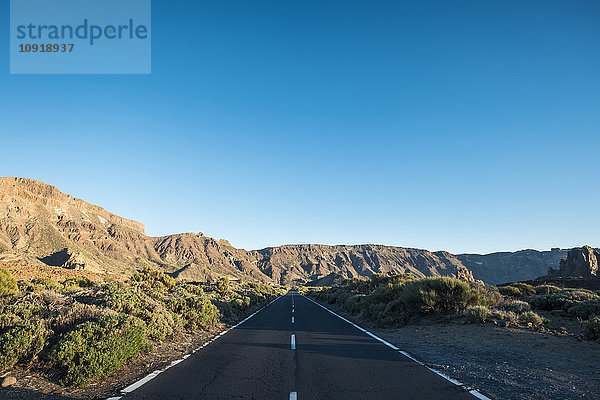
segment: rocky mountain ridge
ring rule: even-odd
[[[466,273],[464,268],[472,271],[473,277],[489,283],[498,283],[529,279],[542,275],[566,256],[567,250],[554,249],[548,252],[529,250],[484,255],[468,254],[454,255],[445,251],[431,252],[426,250],[369,244],[332,246],[307,244],[281,246],[249,251],[236,248],[224,240],[216,240],[201,234],[187,233],[156,237],[146,237],[143,224],[120,217],[105,210],[63,193],[54,187],[38,181],[24,178],[0,178],[0,259],[81,269],[101,273],[130,274],[147,265],[160,268],[180,279],[195,280],[213,279],[224,274],[233,278],[258,280],[263,282],[280,283],[319,281],[331,281],[376,273],[412,273],[420,277],[438,275],[455,276]]]

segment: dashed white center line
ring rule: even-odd
[[[294,318],[292,315],[291,319],[291,323],[294,323]]]
[[[296,345],[295,334],[292,334],[291,337],[291,349],[294,350],[296,349]]]
[[[289,398],[289,400],[297,400],[297,392],[291,392]]]

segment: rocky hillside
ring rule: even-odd
[[[0,260],[30,264],[61,266],[72,269],[83,269],[91,272],[129,274],[146,265],[151,265],[162,268],[175,275],[191,279],[207,279],[226,274],[240,277],[244,276],[266,281],[271,280],[259,271],[252,262],[246,260],[246,251],[232,248],[226,241],[217,241],[199,234],[181,234],[155,238],[146,236],[142,224],[119,217],[103,209],[63,193],[54,187],[37,181],[21,178],[0,178]]]
[[[265,282],[287,283],[295,281],[335,282],[345,278],[383,273],[412,273],[420,277],[438,275],[456,276],[458,269],[465,267],[472,271],[474,278],[490,283],[498,283],[531,279],[546,273],[550,267],[558,266],[561,258],[566,257],[566,250],[555,249],[545,252],[528,250],[512,253],[497,253],[485,255],[464,254],[456,255],[444,252],[376,245],[329,246],[321,245],[288,245],[253,251],[237,249],[224,240],[216,240],[200,234],[184,233],[155,238],[146,236],[142,224],[114,215],[101,208],[63,193],[53,186],[25,178],[0,178],[0,260],[38,265],[49,265],[100,273],[129,274],[146,265],[158,267],[181,279],[196,280],[212,279],[222,275],[243,279],[254,279]]]

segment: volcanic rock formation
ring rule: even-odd
[[[547,252],[528,250],[512,253],[495,253],[486,255],[468,254],[454,255],[444,251],[432,252],[426,250],[367,244],[347,246],[305,245],[287,245],[250,251],[236,248],[224,240],[216,240],[201,234],[185,233],[159,237],[147,237],[141,223],[120,217],[105,210],[63,193],[54,187],[38,181],[22,178],[0,178],[0,261],[17,258],[28,264],[47,265],[127,275],[146,266],[160,268],[178,279],[191,280],[210,280],[224,275],[233,278],[256,280],[269,283],[316,282],[331,283],[358,276],[369,276],[374,273],[393,274],[410,272],[419,277],[443,275],[470,277],[465,269],[472,271],[473,277],[489,283],[498,283],[530,279],[541,275],[566,255],[566,251],[557,249]]]
[[[558,271],[550,268],[549,272],[549,276],[564,277],[575,277],[594,278],[599,277],[598,270],[600,259],[600,253],[587,245],[580,248],[575,248],[569,251],[566,260],[561,258]]]

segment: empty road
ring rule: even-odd
[[[240,399],[307,400],[354,400],[408,399],[447,400],[474,400],[473,395],[375,339],[306,298],[290,291],[243,323],[173,367],[168,369],[145,384],[124,395],[123,400],[146,399],[199,399],[222,400]]]

